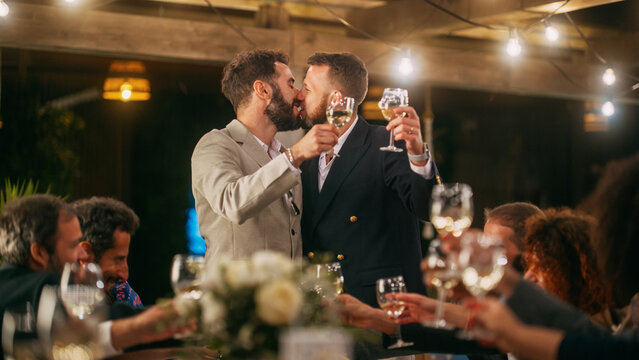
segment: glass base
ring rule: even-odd
[[[404,149],[393,146],[384,146],[386,147],[382,147],[378,148],[382,151],[395,152],[403,152],[403,150]]]
[[[390,345],[388,348],[389,349],[394,349],[412,346],[415,344],[412,342],[406,342],[400,339],[398,339],[395,344]]]
[[[489,341],[494,339],[494,334],[488,330],[482,329],[478,329],[472,328],[474,329],[464,330],[460,331],[456,334],[457,338],[464,340],[475,340],[479,338]]]

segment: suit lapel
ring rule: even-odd
[[[241,146],[242,150],[246,151],[258,164],[261,167],[265,166],[271,159],[255,138],[242,123],[235,119],[229,123],[226,127],[231,137]]]
[[[313,230],[316,227],[323,214],[328,208],[340,187],[344,181],[360,160],[370,146],[370,140],[369,135],[370,127],[362,117],[359,117],[357,123],[340,151],[340,157],[336,157],[318,197],[313,220]],[[314,188],[317,192],[318,187],[317,180],[317,160],[314,160],[315,167],[314,172]]]

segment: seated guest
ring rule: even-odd
[[[129,272],[127,260],[131,238],[139,226],[139,219],[132,209],[116,199],[100,197],[91,197],[93,198],[78,200],[71,204],[76,211],[82,230],[84,241],[80,244],[88,255],[88,262],[96,262],[101,267],[108,299],[111,303],[115,301],[127,303],[134,307],[141,308],[142,304],[138,294],[127,284]]]
[[[30,302],[34,309],[38,309],[38,302],[44,285],[58,285],[60,281],[60,273],[65,263],[83,261],[87,260],[87,254],[81,245],[82,235],[78,219],[72,207],[59,198],[51,195],[32,195],[8,202],[0,214],[0,253],[5,261],[0,268],[0,315],[8,308]],[[156,306],[141,313],[132,310],[128,311],[120,308],[128,306],[122,304],[118,304],[118,310],[112,306],[110,312],[112,317],[126,313],[133,316],[122,319],[101,323],[98,330],[102,353],[106,356],[117,354],[123,349],[137,345],[171,338],[178,330],[171,328],[161,331],[156,331],[157,323],[170,320],[174,315]]]
[[[604,322],[603,312],[609,303],[608,292],[603,284],[597,268],[595,255],[590,240],[591,229],[594,224],[594,219],[586,215],[567,209],[548,209],[544,213],[531,217],[526,224],[526,233],[524,239],[524,257],[525,270],[524,279],[535,283],[564,301],[591,315],[597,314],[596,320],[603,325],[610,326],[610,322]]]
[[[507,303],[517,316],[497,301],[489,299],[483,302],[478,317],[479,323],[494,334],[496,345],[505,350],[514,352],[528,359],[639,359],[639,336],[635,329],[615,335],[588,326],[587,315],[543,295],[536,289],[515,278],[505,277],[498,287],[502,294],[508,298]],[[613,162],[607,166],[595,190],[586,203],[585,209],[596,218],[597,224],[593,232],[593,243],[598,265],[605,283],[611,291],[615,304],[631,304],[629,318],[637,317],[639,285],[637,278],[639,267],[636,256],[639,252],[639,182],[639,153],[627,159]]]
[[[504,242],[508,262],[517,270],[523,273],[523,266],[521,262],[521,254],[524,248],[522,241],[525,233],[525,228],[526,220],[532,216],[538,215],[542,214],[542,210],[532,204],[524,202],[513,202],[504,204],[492,209],[485,209],[485,216],[486,220],[483,231],[487,234],[501,237]]]

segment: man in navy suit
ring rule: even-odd
[[[339,129],[340,137],[334,150],[340,157],[323,154],[302,164],[303,203],[302,226],[302,239],[304,255],[312,258],[316,253],[331,252],[341,264],[345,282],[345,291],[366,303],[377,306],[374,282],[379,278],[403,275],[409,292],[425,293],[420,267],[421,255],[421,240],[418,219],[428,219],[431,191],[437,171],[421,136],[419,117],[411,106],[395,108],[396,115],[386,127],[369,125],[355,110],[350,121]],[[317,53],[308,59],[309,68],[298,98],[302,103],[301,117],[306,118],[306,126],[327,122],[325,114],[329,94],[337,90],[346,96],[353,97],[357,107],[364,100],[368,86],[368,74],[363,62],[354,55],[347,53],[332,54]],[[379,148],[388,144],[390,129],[394,129],[394,139],[404,152],[381,152]]]

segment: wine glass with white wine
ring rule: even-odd
[[[503,243],[501,238],[488,235],[478,230],[473,229],[463,234],[461,238],[461,249],[459,253],[459,262],[461,270],[461,280],[468,291],[477,300],[469,304],[474,313],[476,307],[477,301],[482,299],[487,295],[489,291],[496,287],[503,277],[505,264],[507,264],[507,260]],[[490,335],[482,333],[482,330],[472,328],[472,322],[469,320],[468,329],[460,333],[459,336],[466,339],[473,339],[480,335]],[[474,317],[472,313],[470,319]]]
[[[204,266],[204,257],[202,256],[178,254],[174,256],[171,269],[171,284],[176,296],[182,296],[196,300],[200,298],[202,294],[202,292],[200,288],[201,278]]]
[[[473,193],[470,185],[459,183],[452,183],[448,184],[434,185],[431,196],[431,212],[430,216],[431,222],[441,237],[445,237],[448,233],[458,238],[471,226],[473,218]]]
[[[408,93],[407,89],[395,88],[385,88],[381,99],[378,104],[384,118],[389,121],[396,117],[395,108],[398,107],[408,106],[409,102]],[[397,152],[402,152],[403,148],[399,148],[394,145],[394,132],[391,128],[390,135],[389,145],[384,147],[380,147],[380,151]]]
[[[343,293],[343,287],[344,279],[342,273],[340,262],[334,262],[332,263],[325,263],[313,265],[314,275],[314,290],[321,296],[333,300],[339,295]]]
[[[94,263],[86,263],[82,264],[76,263],[66,263],[63,269],[60,286],[60,294],[63,304],[69,315],[79,320],[83,320],[95,313],[98,307],[104,305],[106,296],[104,290],[104,284],[100,267]]]
[[[454,327],[445,321],[444,316],[444,304],[447,292],[457,286],[460,280],[460,275],[458,260],[458,253],[455,251],[444,252],[440,240],[436,239],[431,241],[427,254],[424,260],[425,268],[425,281],[426,285],[435,287],[437,291],[437,305],[434,320],[426,321],[421,325],[434,328],[452,329]]]
[[[404,302],[388,296],[389,294],[406,293],[406,286],[403,276],[398,276],[378,279],[376,283],[376,291],[378,303],[391,319],[397,320],[406,308],[406,306]],[[415,345],[411,342],[406,342],[402,340],[400,326],[397,324],[395,336],[397,340],[395,344],[390,345],[387,349],[395,349]]]
[[[345,96],[340,92],[336,90],[329,95],[326,111],[327,122],[339,128],[345,125],[352,117],[354,109],[354,98]],[[325,154],[339,157],[339,155],[332,149]]]

